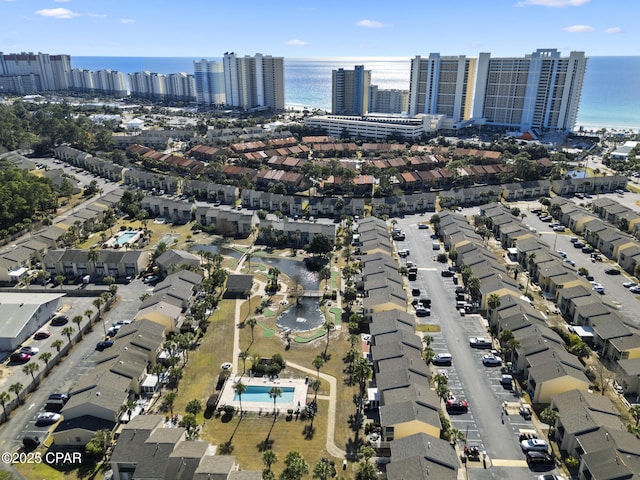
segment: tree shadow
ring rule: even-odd
[[[232,443],[231,439],[219,445],[219,453],[222,455],[229,455],[233,453],[234,447]]]
[[[274,444],[274,440],[272,440],[267,437],[268,438],[264,440],[257,444],[257,447],[259,452],[263,452],[269,450],[271,450]]]
[[[345,448],[348,454],[357,454],[357,453],[364,444],[363,439],[358,435],[356,435],[356,437],[348,439]]]
[[[312,422],[311,424],[305,425],[302,432],[305,440],[309,440],[313,439],[316,429],[313,425]]]

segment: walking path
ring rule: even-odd
[[[335,443],[335,438],[336,406],[337,402],[336,398],[337,386],[336,378],[328,374],[320,373],[320,377],[329,383],[330,389],[329,395],[317,398],[327,399],[329,403],[326,436],[326,449],[329,454],[337,458],[345,458],[346,452],[338,447]],[[235,305],[235,320],[232,369],[233,373],[237,373],[239,368],[240,340],[239,330],[242,319],[240,318],[241,306],[245,299],[237,299]],[[311,376],[317,375],[317,371],[288,361],[287,366],[293,368]],[[234,273],[241,273],[244,262],[247,257],[246,252],[239,261]],[[257,292],[264,291],[264,284],[260,284]],[[339,296],[335,305],[341,307],[340,303]],[[285,290],[285,299],[287,294]]]
[[[330,387],[330,391],[328,397],[329,402],[327,426],[326,449],[329,454],[337,458],[345,458],[346,452],[338,447],[335,443],[335,417],[337,400],[336,399],[337,383],[335,377],[320,372],[320,377],[329,383]],[[287,366],[301,371],[314,376],[317,375],[317,371],[291,362],[287,362]]]

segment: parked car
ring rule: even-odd
[[[594,252],[594,248],[588,245],[584,245],[586,246],[582,247],[582,252],[586,254],[590,254],[590,253]]]
[[[598,293],[603,294],[605,293],[605,290],[603,286],[599,284],[592,286],[592,290]]]
[[[24,353],[31,356],[37,355],[39,352],[39,348],[35,347],[27,346],[23,347],[19,350],[20,353]]]
[[[578,241],[573,243],[573,247],[577,249],[581,249],[581,248],[585,247],[585,244],[582,242]]]
[[[526,460],[529,465],[554,466],[555,466],[555,460],[552,456],[545,452],[535,451],[526,452]]]
[[[465,400],[459,400],[454,398],[447,400],[446,409],[448,413],[468,413],[468,402]]]
[[[51,425],[59,421],[61,417],[61,414],[53,412],[44,412],[39,414],[36,418],[36,425]]]
[[[502,374],[500,380],[500,384],[504,387],[508,389],[511,389],[513,385],[513,379],[512,375],[506,374]]]
[[[412,295],[415,297],[420,295],[420,293],[421,293],[419,288],[413,288],[412,291]]]
[[[420,317],[429,316],[430,316],[430,309],[420,306],[416,308],[416,315]]]
[[[30,452],[34,450],[40,445],[40,441],[38,437],[36,436],[25,436],[22,440],[23,446],[25,451]]]
[[[482,362],[484,366],[500,366],[502,363],[502,358],[493,354],[487,354],[482,357]]]
[[[568,265],[575,266],[575,264],[576,266],[575,261],[574,261],[568,258],[566,258],[562,260],[564,261],[563,262],[570,264]]]
[[[556,232],[564,232],[566,228],[564,226],[560,225],[553,227],[553,230]]]
[[[565,480],[565,478],[559,475],[551,474],[545,474],[543,475],[539,475],[536,480]]]
[[[418,225],[418,229],[428,229],[428,225],[424,223],[419,223]]]
[[[561,250],[558,250],[557,252],[561,257],[565,258],[567,257],[567,253]]]
[[[571,243],[575,243],[579,241],[580,240],[576,237],[571,237],[570,240]]]
[[[56,393],[49,394],[48,401],[53,402],[58,402],[65,403],[69,400],[69,395],[64,393]]]
[[[471,348],[484,349],[488,349],[492,347],[492,345],[491,341],[483,337],[471,337],[469,340],[469,344]]]
[[[433,360],[433,364],[436,365],[451,365],[452,363],[452,355],[449,353],[439,353],[437,354],[436,354]]]
[[[604,273],[610,275],[620,275],[621,273],[622,272],[618,269],[614,268],[608,268],[604,270]]]
[[[10,362],[21,363],[25,363],[29,361],[31,357],[30,355],[22,352],[15,352],[10,355]]]
[[[60,315],[55,317],[51,320],[50,326],[62,326],[66,325],[69,321],[68,317],[64,315]]]
[[[442,277],[453,277],[455,274],[456,273],[452,271],[447,269],[442,271],[441,274]]]
[[[634,282],[628,281],[629,282],[625,282],[621,285],[625,288],[627,288],[636,287],[638,284]]]
[[[640,293],[640,286],[636,285],[637,286],[630,287],[629,290],[632,293],[636,294]]]
[[[51,334],[50,331],[46,330],[45,330],[37,332],[34,336],[35,341],[36,340],[40,340],[44,339],[49,338]]]
[[[149,284],[153,283],[159,280],[160,277],[157,275],[150,275],[143,280],[144,283]]]
[[[536,451],[541,452],[548,452],[548,444],[545,440],[534,438],[536,439],[530,439],[522,440],[520,444],[521,448],[524,452]]]
[[[102,351],[114,345],[114,341],[109,339],[108,339],[101,341],[96,344],[96,350],[101,351]]]

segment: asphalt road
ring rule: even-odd
[[[434,339],[432,347],[436,353],[449,352],[453,358],[453,365],[449,367],[434,367],[435,371],[442,369],[446,371],[449,377],[448,385],[453,395],[470,403],[468,414],[450,415],[452,425],[466,435],[469,443],[477,444],[487,455],[487,469],[483,468],[482,462],[468,462],[468,479],[475,480],[488,478],[509,480],[530,479],[536,472],[529,469],[519,445],[519,429],[534,429],[532,423],[517,415],[501,417],[503,401],[516,402],[520,399],[515,392],[505,389],[500,383],[500,367],[483,367],[481,357],[488,351],[473,349],[469,346],[469,338],[473,336],[488,336],[484,319],[478,315],[460,315],[456,308],[455,285],[451,277],[441,277],[441,271],[449,266],[435,262],[435,256],[445,250],[433,251],[432,246],[432,228],[419,230],[416,223],[428,221],[429,217],[414,215],[399,219],[396,227],[406,232],[406,240],[395,244],[400,248],[407,248],[411,251],[408,258],[418,266],[418,280],[410,283],[412,288],[417,286],[421,291],[420,297],[429,297],[432,301],[431,316],[417,318],[419,323],[438,324],[441,331],[432,335]]]

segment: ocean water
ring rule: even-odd
[[[640,130],[640,57],[589,57],[576,127]],[[338,68],[352,68],[356,65],[363,65],[372,72],[372,83],[384,89],[409,89],[410,57],[334,57],[330,58],[285,58],[285,102],[287,107],[298,108],[304,107],[331,110],[331,71]],[[91,70],[110,69],[128,73],[146,70],[159,73],[193,72],[193,61],[199,58],[177,57],[74,57],[71,64],[75,68],[85,68]],[[222,60],[219,58],[207,58],[211,60]]]

